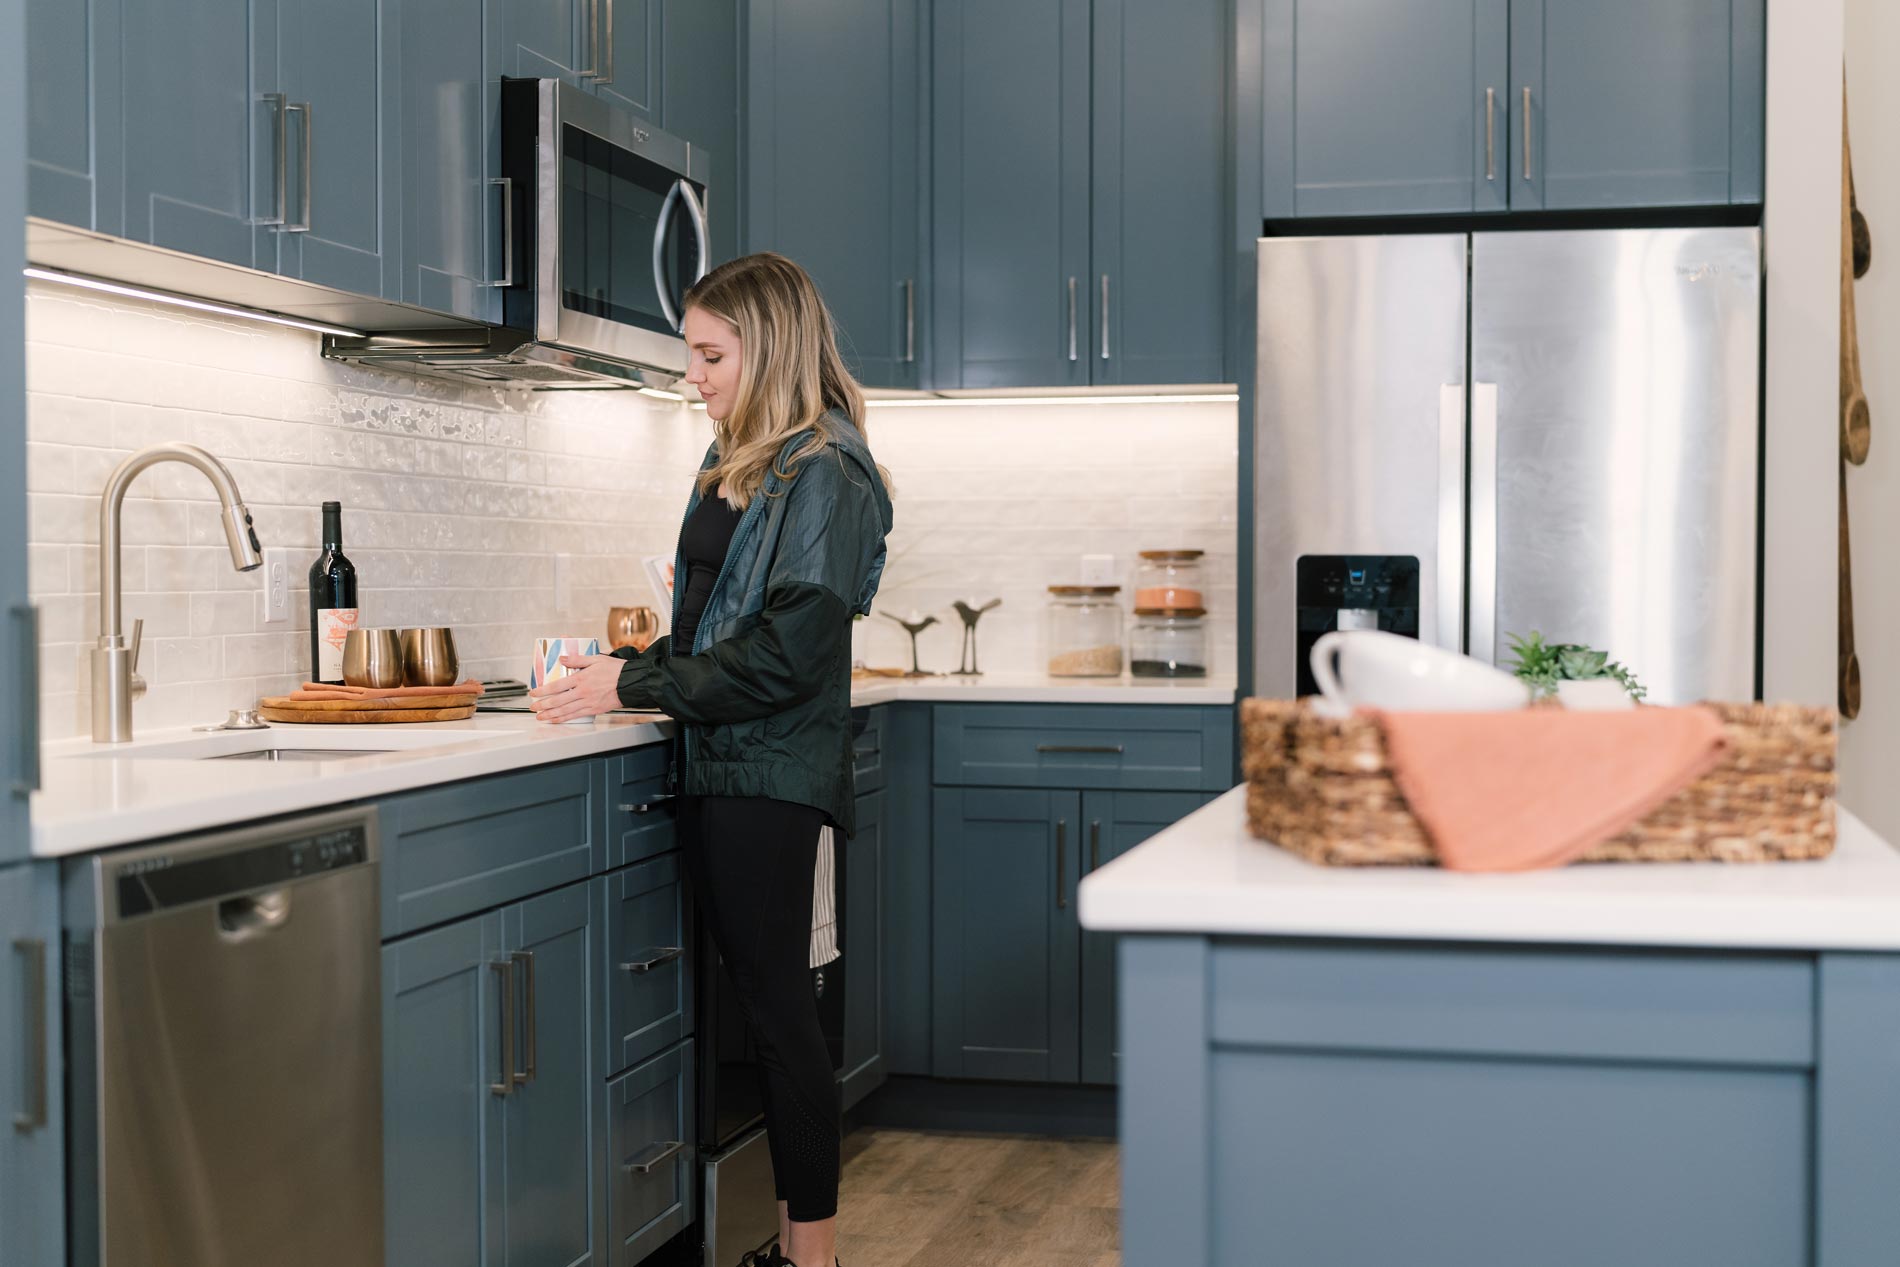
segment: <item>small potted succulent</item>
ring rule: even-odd
[[[1539,699],[1553,696],[1568,708],[1601,710],[1632,707],[1645,698],[1647,691],[1625,666],[1609,659],[1608,653],[1577,644],[1547,642],[1541,632],[1534,631],[1526,637],[1511,634],[1508,639],[1515,657],[1514,674],[1533,688],[1533,697]]]

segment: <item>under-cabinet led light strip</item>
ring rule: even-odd
[[[1040,406],[1137,405],[1207,403],[1234,403],[1238,401],[1238,392],[1198,394],[1061,395],[1010,397],[959,397],[877,398],[865,400],[868,408]]]
[[[86,275],[26,266],[22,272],[28,278],[226,316],[291,328],[345,337],[364,337],[364,331],[308,321],[256,309],[207,301],[166,291],[126,285]]]

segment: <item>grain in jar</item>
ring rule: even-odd
[[[1120,586],[1051,585],[1047,610],[1049,658],[1048,671],[1051,676],[1076,677],[1117,677],[1123,672],[1122,611],[1118,597]]]

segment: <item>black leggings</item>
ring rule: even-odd
[[[840,1118],[834,1072],[821,1027],[809,964],[817,838],[826,816],[815,808],[764,798],[682,797],[678,825],[700,908],[706,918],[759,1048],[765,1121],[777,1195],[795,1222],[819,1221],[835,1216],[840,1168]]]

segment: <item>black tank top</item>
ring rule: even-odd
[[[703,498],[683,526],[680,544],[686,576],[675,581],[683,587],[672,645],[677,654],[691,654],[708,599],[722,567],[742,512],[732,509],[722,497],[708,496]]]

